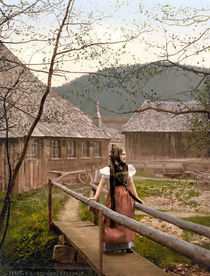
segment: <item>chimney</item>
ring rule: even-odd
[[[99,103],[97,100],[95,103],[95,113],[93,117],[93,122],[97,127],[102,128],[102,121],[101,116],[99,112]]]

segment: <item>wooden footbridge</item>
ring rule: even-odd
[[[143,257],[136,253],[130,254],[120,252],[103,254],[102,250],[103,232],[103,217],[104,215],[136,232],[136,233],[146,237],[167,247],[176,252],[189,258],[200,265],[210,269],[210,251],[182,240],[178,239],[160,231],[147,226],[135,220],[120,214],[95,201],[88,201],[86,197],[68,188],[64,185],[60,184],[57,180],[61,181],[62,175],[54,181],[49,181],[49,197],[48,201],[49,209],[49,229],[52,229],[52,226],[56,227],[87,262],[91,267],[97,271],[98,275],[117,276],[129,275],[136,276],[142,275],[145,276],[166,276],[166,273]],[[71,218],[70,220],[52,221],[52,191],[54,185],[77,200],[90,206],[91,209],[98,210],[98,225],[88,221],[79,221],[79,219]],[[155,210],[147,206],[136,203],[136,208],[159,219],[169,222],[183,229],[186,229],[207,237],[210,238],[210,228],[208,227],[185,221],[167,214]],[[90,184],[91,190],[96,190],[97,186],[91,183]],[[66,176],[68,173],[62,174]],[[103,190],[106,194],[107,190]]]

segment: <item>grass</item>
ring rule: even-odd
[[[203,217],[194,216],[196,217],[184,218],[184,220],[192,222],[210,227],[210,216],[201,216]],[[187,230],[183,230],[183,239],[189,242],[192,242],[193,244],[193,239],[194,241],[197,237],[201,237],[199,235]],[[201,246],[209,250],[210,250],[210,243],[205,242],[201,244]]]
[[[144,257],[148,259],[155,264],[162,268],[167,268],[172,267],[178,263],[191,263],[191,260],[185,257],[173,252],[173,251],[151,240],[144,237],[142,237],[137,234],[136,233],[135,240],[135,245],[134,250]],[[210,227],[210,216],[206,216],[204,217],[198,217],[184,218],[184,220],[190,221]],[[195,238],[200,236],[196,234],[186,230],[183,230],[183,234],[182,239],[189,242],[193,242],[194,237]],[[201,244],[199,245],[207,249],[210,249],[210,243],[205,242]],[[135,219],[139,220],[140,219],[136,216],[135,215]],[[141,215],[140,218],[141,220]]]
[[[197,184],[195,183],[183,182],[170,182],[158,180],[154,180],[150,179],[152,180],[140,180],[142,181],[136,180],[134,181],[136,188],[138,194],[140,198],[151,197],[161,197],[175,199],[179,201],[183,206],[186,206],[197,207],[197,202],[192,198],[199,196],[199,192],[197,190]]]
[[[52,260],[52,254],[54,245],[57,243],[58,237],[56,233],[52,232],[48,233],[48,187],[46,186],[41,189],[20,194],[13,194],[12,198],[10,222],[8,232],[2,249],[0,252],[1,276],[9,270],[14,269],[30,268],[30,270],[40,270],[40,268],[51,269],[53,265]],[[65,201],[68,196],[62,191],[55,187],[53,187],[53,217],[55,218],[59,209],[63,207]],[[0,202],[2,207],[4,197],[4,193],[0,193]]]
[[[80,202],[79,216],[81,221],[85,221],[87,220],[92,221],[92,212],[91,212],[86,204]],[[100,203],[104,204],[105,206],[106,196],[103,194],[102,194],[100,199]],[[90,195],[89,189],[88,191],[85,191],[84,196],[89,197]]]
[[[48,233],[48,187],[43,187],[42,189],[21,194],[13,194],[12,200],[10,225],[4,245],[0,253],[0,264],[2,269],[1,274],[9,269],[14,269],[29,268],[35,271],[40,271],[40,268],[46,268],[49,270],[53,268],[52,257],[53,247],[57,242],[58,236],[55,232]],[[144,180],[142,181],[135,181],[138,193],[140,197],[153,196],[168,195],[176,190],[176,197],[183,200],[183,192],[189,202],[193,197],[198,195],[196,188],[196,184],[171,182],[162,182],[159,180]],[[179,262],[190,262],[188,259],[172,252],[172,251],[146,238],[136,235],[135,242],[135,250],[142,255],[161,267],[167,267]],[[55,219],[60,208],[62,208],[68,196],[58,188],[53,187],[53,218]],[[87,205],[81,203],[80,214],[81,220],[91,220],[92,214],[88,209]],[[194,218],[186,219],[194,222],[210,226],[210,217],[198,217]],[[183,238],[190,241],[195,237],[188,232],[190,231],[184,231]],[[4,197],[4,193],[0,193],[0,206]],[[145,215],[137,215],[134,219],[139,220]],[[105,197],[103,194],[101,201],[104,205],[105,201]],[[209,244],[203,244],[204,247],[209,248]],[[89,196],[88,190],[85,195]]]
[[[137,176],[143,177],[154,178],[159,178],[162,176],[152,174],[150,173],[142,172],[138,172],[134,175]]]
[[[177,263],[190,263],[190,260],[187,258],[175,253],[169,249],[151,240],[144,237],[142,237],[136,234],[135,237],[135,243],[134,250],[142,256],[146,258],[152,262],[153,263],[162,268],[164,268],[172,266],[176,264]]]

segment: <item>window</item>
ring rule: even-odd
[[[95,141],[94,146],[94,156],[97,157],[101,157],[101,142],[99,141]]]
[[[39,158],[38,145],[38,139],[34,139],[32,138],[29,142],[27,152],[27,158],[31,159],[35,159]]]
[[[67,151],[67,157],[70,158],[76,157],[76,141],[72,140],[70,140],[69,142],[68,140]]]
[[[89,141],[83,141],[82,144],[82,157],[89,157],[90,153],[89,152]]]
[[[60,145],[60,141],[58,140],[51,140],[51,150],[50,148],[51,152],[51,158],[60,158],[61,154]]]

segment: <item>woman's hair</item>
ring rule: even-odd
[[[125,149],[121,147],[116,146],[116,144],[112,144],[111,150],[111,154],[110,157],[112,162],[115,163],[120,163],[121,161],[119,155],[122,154],[123,151],[125,151]]]

